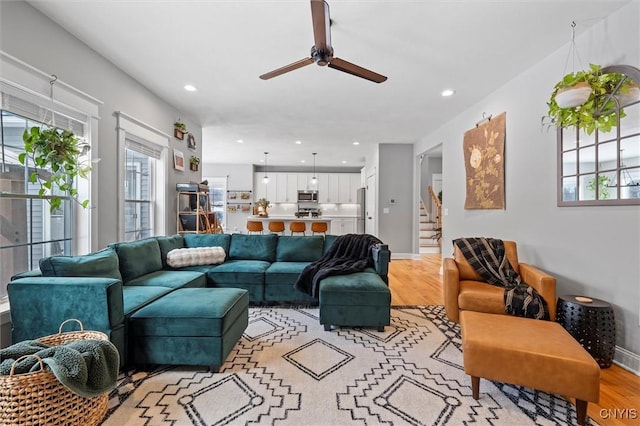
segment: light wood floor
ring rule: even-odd
[[[441,254],[435,254],[422,255],[420,260],[394,260],[390,263],[389,276],[389,283],[392,295],[392,305],[443,305],[442,293]],[[635,375],[620,367],[615,365],[601,371],[600,403],[589,403],[588,410],[589,417],[600,425],[640,425],[640,377]]]

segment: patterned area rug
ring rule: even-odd
[[[470,380],[462,368],[461,342],[458,326],[447,321],[442,306],[392,308],[392,324],[381,333],[371,329],[345,328],[326,332],[318,322],[318,308],[251,307],[249,326],[219,372],[214,374],[203,369],[188,367],[160,367],[151,372],[130,371],[122,375],[118,388],[111,394],[109,411],[103,425],[289,425],[571,425],[575,423],[575,408],[560,396],[481,379],[480,398],[477,402],[471,396]]]

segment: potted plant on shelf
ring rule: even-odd
[[[623,109],[618,106],[623,104],[615,100],[614,95],[621,95],[628,94],[633,84],[632,80],[619,73],[601,73],[601,66],[591,63],[589,69],[565,75],[555,86],[548,104],[548,115],[556,126],[561,127],[575,126],[591,134],[597,129],[604,132],[609,132],[617,123],[618,113],[621,118],[626,117]]]
[[[264,217],[268,217],[268,209],[270,205],[270,202],[265,198],[260,198],[260,199],[256,201],[255,205],[257,206],[257,215],[260,216]]]
[[[191,156],[189,161],[190,165],[190,169],[193,171],[198,171],[198,166],[200,162],[200,160],[199,158],[195,156]]]
[[[184,135],[187,133],[187,129],[185,124],[178,119],[174,124],[174,135],[177,139],[182,140],[184,139]]]
[[[47,197],[52,212],[61,207],[62,198],[68,196],[85,208],[89,206],[89,200],[78,200],[79,192],[73,185],[77,178],[87,178],[91,169],[87,161],[80,161],[80,157],[86,155],[90,148],[89,144],[83,141],[70,131],[54,127],[39,127],[35,126],[23,131],[24,152],[19,154],[18,160],[24,167],[33,167],[29,175],[29,182],[40,185],[38,197]]]

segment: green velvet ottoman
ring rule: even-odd
[[[182,288],[174,291],[135,312],[129,319],[129,344],[133,362],[137,365],[158,364],[181,365],[198,365],[209,366],[212,371],[217,372],[248,325],[248,308],[249,298],[247,290],[232,288]]]
[[[384,327],[390,324],[390,314],[391,294],[388,287],[378,274],[367,272],[360,272],[351,274],[331,276],[320,281],[319,301],[320,311],[320,324],[324,324],[324,329],[328,331],[334,326],[350,326],[375,327],[380,331],[384,331]]]

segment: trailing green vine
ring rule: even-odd
[[[68,196],[77,202],[84,208],[88,207],[90,200],[78,200],[78,190],[72,186],[77,178],[87,179],[91,169],[87,162],[82,162],[78,159],[88,151],[89,145],[83,142],[71,131],[49,127],[32,127],[24,131],[23,138],[25,152],[19,154],[18,161],[27,168],[29,158],[36,167],[29,175],[29,182],[41,185],[37,195],[41,197],[48,196],[51,212],[61,207],[62,198]]]

